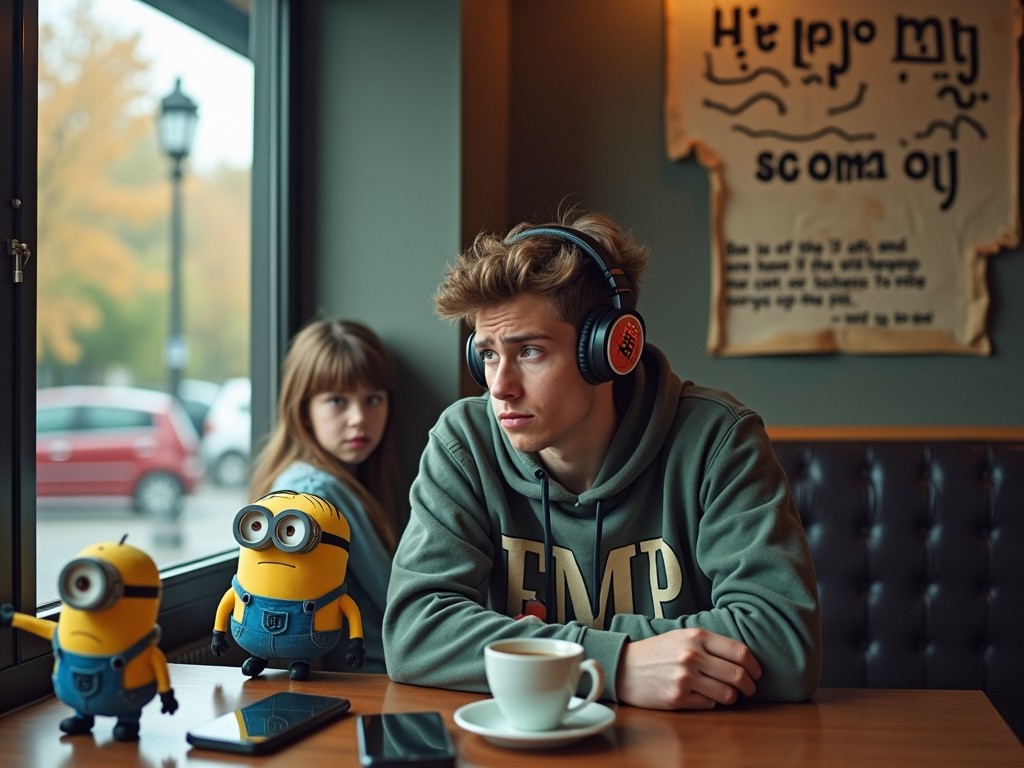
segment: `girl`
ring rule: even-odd
[[[347,579],[348,591],[362,614],[366,656],[361,672],[386,673],[381,638],[381,628],[392,558],[406,517],[398,512],[394,482],[397,472],[396,452],[390,423],[395,389],[395,374],[389,355],[377,335],[359,322],[323,319],[310,323],[295,336],[284,361],[277,422],[253,467],[251,498],[259,498],[271,490],[289,490],[319,495],[334,504],[345,516],[353,530]],[[345,671],[344,642],[323,658],[327,668]]]

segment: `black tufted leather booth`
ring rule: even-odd
[[[1009,443],[953,441],[850,442],[825,440],[797,441],[775,439],[772,444],[788,477],[812,549],[823,613],[824,664],[822,685],[832,687],[979,689],[984,691],[1012,728],[1024,741],[1024,446]]]

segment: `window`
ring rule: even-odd
[[[53,339],[52,307],[44,306],[45,255],[82,256],[81,237],[44,245],[38,238],[54,236],[41,205],[53,190],[42,190],[35,163],[54,147],[39,147],[45,114],[36,119],[40,100],[50,96],[51,81],[39,49],[49,41],[39,34],[51,0],[16,0],[0,4],[0,104],[9,118],[0,122],[0,186],[14,194],[0,205],[0,255],[3,265],[0,282],[0,314],[5,333],[0,334],[0,545],[0,602],[39,607],[38,616],[54,619],[59,609],[37,585],[37,565],[44,561],[63,563],[68,555],[57,552],[37,501],[37,466],[32,448],[37,436],[72,425],[78,409],[70,407],[43,414],[37,433],[35,392],[66,384],[68,372],[47,361],[36,378],[37,334]],[[287,162],[280,132],[265,127],[285,119],[286,110],[288,0],[272,0],[250,5],[260,35],[249,41],[248,3],[231,0],[151,0],[151,5],[229,41],[234,51],[252,52],[252,61],[264,69],[262,93],[254,72],[249,87],[262,102],[263,122],[235,116],[244,131],[247,124],[261,150],[254,172],[253,199],[244,212],[253,211],[247,267],[251,267],[254,291],[269,295],[281,271],[279,255],[287,241]],[[130,330],[116,339],[126,352],[144,347],[139,338],[157,339],[155,328],[169,316],[156,294],[149,293],[139,307],[120,307],[102,290],[119,281],[138,292],[155,290],[158,219],[148,228],[139,219],[107,249],[96,248],[80,267],[91,279],[92,319],[120,312],[121,327]],[[206,556],[179,553],[161,565],[164,590],[160,618],[164,648],[173,649],[207,634],[217,601],[235,570],[235,552],[214,541],[206,550],[223,553]],[[93,184],[91,203],[105,202],[100,212],[171,205],[166,159],[158,155],[135,167],[128,160],[102,178],[89,172],[57,183],[68,193],[73,186]],[[49,692],[51,659],[48,644],[25,632],[0,632],[0,712]],[[231,345],[252,353],[249,370],[232,369],[231,373],[263,372],[259,385],[253,387],[253,414],[264,430],[269,422],[267,371],[271,370],[271,352],[286,338],[283,295],[262,302],[259,317],[243,309],[240,327],[257,345],[235,338]],[[105,385],[163,389],[161,364],[126,370],[104,360],[102,371],[89,371]],[[54,134],[64,141],[92,127],[88,119],[114,119],[112,111],[72,111]],[[163,190],[115,195],[118,185],[145,181],[145,172],[163,180]],[[151,262],[128,263],[133,272],[111,268],[116,249],[142,251]],[[93,365],[96,339],[78,340],[84,347],[76,374]],[[104,539],[91,518],[87,535],[76,539],[76,548]],[[203,380],[182,379],[181,394],[204,390]],[[204,253],[204,267],[216,270],[221,250]],[[117,512],[119,530],[134,519],[126,508]],[[193,203],[213,208],[218,203],[217,195],[206,195]],[[62,307],[89,320],[86,304]],[[67,155],[56,158],[60,172],[74,170]],[[187,310],[191,312],[222,300],[219,293]],[[217,506],[233,515],[234,496]],[[109,91],[129,86],[127,81],[115,77]],[[98,101],[112,95],[101,88],[92,92]],[[102,27],[113,27],[118,14],[104,18]],[[84,13],[100,2],[74,4]],[[236,179],[235,194],[245,198],[244,185]],[[132,152],[142,153],[144,141],[140,134]],[[83,26],[78,39],[83,46],[90,41]],[[90,143],[86,151],[101,152],[103,145]],[[154,132],[152,109],[146,123]],[[173,417],[176,427],[190,419]],[[191,177],[193,187],[200,188],[198,176]],[[198,225],[198,214],[185,227]]]
[[[126,534],[163,569],[233,547],[234,541],[210,528],[218,520],[226,531],[233,512],[247,501],[250,422],[233,423],[233,450],[204,464],[206,438],[223,444],[223,420],[207,420],[208,413],[225,382],[248,381],[253,68],[250,60],[141,0],[41,0],[39,8],[37,382],[40,397],[63,392],[79,393],[78,435],[58,442],[40,440],[37,456],[37,602],[56,601],[58,568],[84,546]],[[162,112],[176,96],[192,102],[196,116],[193,141],[180,161],[158,139]],[[192,410],[187,419],[163,397],[136,409],[92,402],[97,399],[136,400],[148,393],[171,393]],[[100,440],[98,432],[123,432]]]

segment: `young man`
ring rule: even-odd
[[[803,701],[816,691],[820,674],[820,614],[811,558],[790,493],[759,416],[726,394],[679,380],[660,351],[644,342],[643,320],[635,310],[635,295],[648,253],[609,219],[599,214],[569,215],[555,225],[519,225],[504,238],[482,233],[450,268],[434,300],[441,317],[464,320],[475,330],[466,349],[470,370],[488,393],[450,405],[431,432],[411,494],[411,519],[394,558],[383,631],[387,669],[395,681],[486,692],[483,646],[494,639],[534,636],[575,640],[606,668],[606,698],[649,708],[710,708],[746,697]]]

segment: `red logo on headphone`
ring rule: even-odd
[[[616,320],[609,334],[608,341],[608,361],[611,368],[617,375],[624,375],[630,373],[638,364],[644,345],[644,328],[636,317],[628,314],[624,314]]]

